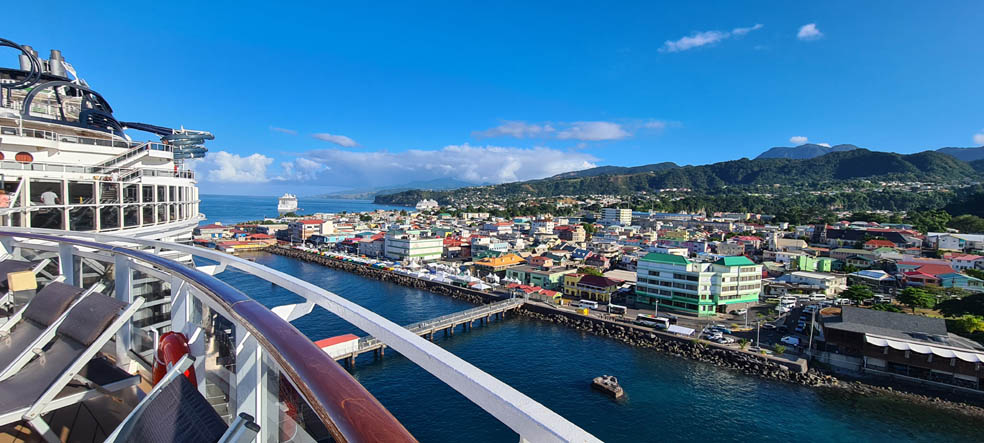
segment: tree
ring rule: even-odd
[[[965,315],[955,320],[951,323],[953,332],[960,334],[973,334],[977,332],[984,331],[984,317],[969,315]]]
[[[841,296],[850,300],[856,304],[861,305],[864,301],[874,297],[874,293],[867,287],[863,285],[853,285],[841,293]]]
[[[922,289],[913,287],[903,289],[897,298],[901,303],[911,308],[913,313],[915,312],[916,308],[924,308],[928,309],[934,307],[936,303],[936,298],[928,292]]]
[[[971,269],[967,269],[963,272],[968,275],[972,277],[980,279],[984,279],[984,270]]]
[[[872,306],[871,308],[874,310],[892,312],[898,312],[900,313],[904,311],[901,308],[895,305],[888,303],[879,303]]]
[[[780,354],[778,355],[784,354],[787,348],[784,345],[780,344],[775,344],[773,348],[776,354]]]
[[[984,218],[968,214],[960,215],[951,219],[947,226],[951,228],[956,229],[963,233],[977,233],[984,232]]]
[[[958,317],[966,315],[984,316],[984,294],[969,295],[959,299],[952,299],[941,302],[938,307],[941,313],[950,317]]]
[[[590,266],[583,266],[579,268],[578,269],[578,273],[601,277],[603,276],[603,273],[595,268]]]

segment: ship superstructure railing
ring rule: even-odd
[[[149,371],[148,347],[157,342],[141,326],[165,317],[170,320],[172,329],[189,337],[198,390],[227,422],[241,413],[250,414],[261,427],[255,442],[296,441],[414,441],[413,437],[364,387],[310,340],[277,314],[221,280],[201,270],[163,257],[158,249],[141,250],[132,238],[117,237],[113,239],[71,238],[56,235],[0,230],[0,242],[4,253],[18,259],[34,259],[45,256],[52,257],[53,272],[69,285],[82,286],[98,281],[108,287],[102,292],[121,300],[132,300],[140,296],[148,301],[114,337],[115,363],[126,370],[138,368]]]
[[[195,179],[195,171],[185,170],[174,171],[170,169],[138,168],[123,168],[100,166],[88,166],[84,165],[46,162],[22,162],[7,160],[0,160],[0,170],[38,171],[68,173],[91,174],[98,175],[100,179],[110,179],[115,175],[119,178],[126,176],[133,178],[131,174],[137,173],[141,176]]]
[[[192,337],[211,331],[207,343],[219,343],[207,349],[234,353],[229,357],[209,360],[216,370],[234,368],[233,374],[225,378],[231,382],[256,379],[256,371],[286,372],[291,383],[329,428],[336,439],[351,439],[353,434],[334,435],[343,431],[372,432],[365,420],[382,420],[369,409],[364,396],[347,397],[360,390],[348,385],[348,375],[333,360],[330,366],[323,359],[332,359],[288,323],[311,313],[315,306],[320,306],[385,344],[457,391],[517,433],[522,440],[540,442],[565,441],[599,441],[595,437],[529,397],[444,349],[366,308],[313,284],[254,262],[214,250],[179,244],[94,233],[72,233],[69,239],[59,231],[0,228],[0,241],[7,249],[36,247],[60,258],[59,263],[75,263],[75,257],[98,257],[113,261],[116,288],[127,288],[137,272],[142,278],[155,277],[167,285],[168,301],[154,306],[169,307],[173,329]],[[241,272],[254,276],[299,296],[302,301],[269,309],[230,288],[211,289],[218,281],[213,277],[224,272]],[[274,407],[290,408],[283,400],[244,386],[247,402],[229,382],[230,395],[230,415],[256,409],[261,417]],[[192,257],[197,267],[172,269],[172,264],[160,261],[160,255],[179,254]],[[389,436],[396,429],[381,427],[375,429],[376,434],[358,434],[362,440],[401,440]],[[135,327],[118,340],[133,353],[147,352],[134,347],[139,343],[154,341],[132,339]],[[289,373],[290,366],[308,367],[313,361],[325,373],[318,375],[300,371]],[[209,312],[203,306],[226,319],[207,321]],[[132,247],[151,251],[150,257],[134,254]],[[340,425],[355,419],[359,424]],[[231,325],[222,328],[223,321],[232,321]],[[76,269],[65,265],[68,273]],[[336,376],[344,382],[337,386]],[[290,331],[290,340],[282,336]],[[268,359],[280,365],[266,364]],[[270,377],[258,377],[271,383]]]
[[[103,162],[98,164],[97,166],[104,167],[109,167],[145,154],[151,151],[172,152],[172,146],[163,144],[164,143],[149,142],[145,142],[130,149],[126,152]]]
[[[8,135],[28,137],[70,143],[119,148],[129,148],[141,144],[126,141],[121,139],[87,137],[74,135],[62,134],[52,131],[28,128],[0,125],[0,135]]]

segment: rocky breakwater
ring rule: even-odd
[[[652,349],[671,355],[712,364],[751,375],[816,387],[838,385],[838,380],[831,376],[822,374],[814,370],[806,370],[805,365],[790,362],[784,364],[777,360],[735,349],[730,349],[700,340],[651,331],[604,320],[580,316],[538,305],[528,304],[516,312],[520,315],[539,320],[551,322],[580,331],[610,338],[636,347]]]
[[[442,295],[471,302],[477,304],[488,303],[493,297],[489,294],[474,290],[397,274],[393,272],[359,263],[341,260],[297,249],[277,246],[273,246],[264,250],[267,252],[313,263],[359,275],[364,277],[418,289],[425,290]]]

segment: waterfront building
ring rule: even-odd
[[[291,242],[304,242],[314,235],[321,235],[325,221],[318,219],[302,219],[289,222],[287,227],[288,237]]]
[[[601,223],[608,225],[630,225],[632,220],[632,209],[608,208],[603,208],[601,215]]]
[[[491,274],[495,274],[500,277],[504,277],[508,268],[521,265],[526,261],[517,254],[505,254],[497,257],[485,257],[474,262],[473,266],[478,276],[483,277]]]
[[[585,299],[597,301],[603,303],[609,303],[611,299],[611,295],[617,291],[623,281],[607,277],[575,273],[564,275],[563,284],[563,292],[566,297],[574,299]]]
[[[762,286],[762,267],[745,257],[725,257],[713,262],[700,262],[676,255],[656,253],[651,253],[639,259],[637,266],[636,304],[672,309],[701,316],[708,316],[750,306],[758,301]]]
[[[430,231],[422,230],[393,230],[386,233],[384,239],[384,254],[386,258],[393,260],[415,260],[428,261],[441,259],[443,251],[443,238],[433,235]]]
[[[820,328],[816,337],[820,350],[839,355],[837,359],[828,359],[849,369],[856,370],[861,369],[866,375],[883,376],[887,378],[902,378],[929,384],[954,385],[974,389],[981,389],[980,367],[984,359],[984,347],[974,341],[948,332],[944,319],[845,306],[841,308],[829,308],[822,311],[819,320]]]
[[[518,265],[506,269],[506,278],[518,281],[523,284],[533,286],[538,286],[547,289],[554,290],[559,289],[562,285],[562,280],[565,275],[576,272],[576,270],[560,266],[540,267],[528,265]]]

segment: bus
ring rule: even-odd
[[[590,300],[580,300],[572,304],[576,307],[588,308],[593,310],[597,310],[599,306],[598,302]]]
[[[608,304],[608,313],[618,315],[622,315],[626,314],[627,310],[626,306],[619,305],[615,304]]]
[[[651,314],[638,314],[635,320],[635,324],[642,326],[659,328],[660,329],[665,329],[669,328],[670,324],[670,319],[663,317],[656,317]]]

